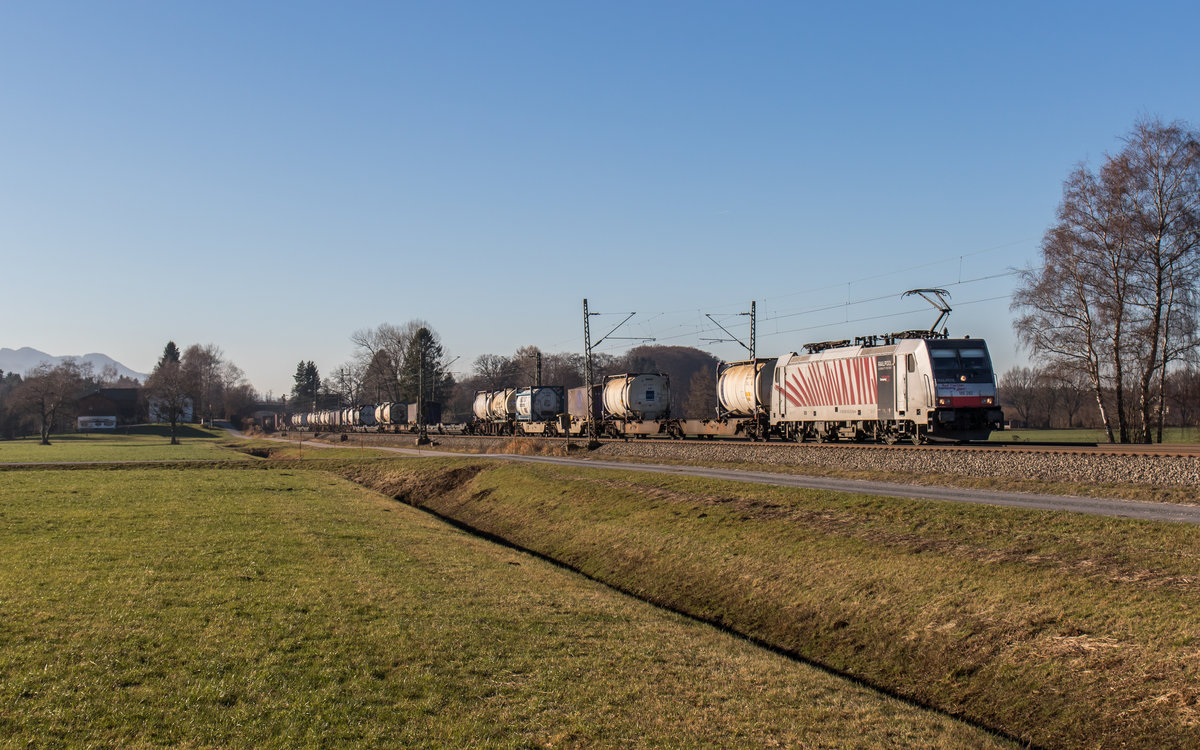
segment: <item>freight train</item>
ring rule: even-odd
[[[414,432],[418,426],[418,405],[393,402],[286,414],[279,422],[279,427],[320,432],[342,432],[365,431],[392,432]],[[441,419],[440,405],[434,402],[425,403],[425,424],[439,424]]]
[[[711,419],[686,419],[671,415],[669,377],[662,373],[629,373],[609,376],[592,387],[535,386],[476,392],[471,421],[454,431],[485,435],[581,436],[592,426],[599,437],[740,438],[753,440],[914,442],[983,440],[1003,426],[1003,414],[996,401],[995,377],[986,344],[982,339],[954,338],[928,331],[911,331],[849,340],[805,345],[805,352],[719,364],[716,375],[718,409]],[[296,429],[411,431],[417,421],[416,405],[387,404],[291,416],[290,424]],[[426,413],[425,423],[437,425],[441,414]]]

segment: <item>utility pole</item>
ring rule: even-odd
[[[418,431],[417,445],[428,445],[430,441],[427,434],[427,429],[425,417],[424,383],[425,377],[425,351],[422,346],[420,353],[420,360],[418,386],[417,413]]]
[[[737,316],[750,316],[750,331],[749,344],[742,341],[714,318],[712,314],[705,313],[706,317],[714,324],[728,335],[731,338],[725,339],[700,339],[704,341],[715,342],[734,342],[738,343],[748,350],[749,357],[751,360],[755,359],[756,353],[756,302],[752,300],[749,312],[738,313]]]
[[[609,338],[648,341],[655,341],[653,337],[611,337],[612,334],[634,316],[636,312],[629,313],[624,319],[598,340],[593,345],[591,341],[590,326],[590,317],[601,313],[590,313],[586,297],[583,301],[585,349],[585,371],[586,377],[588,420],[588,449],[592,450],[599,447],[595,416],[593,406],[594,372],[592,356],[593,348]]]
[[[595,422],[594,397],[594,380],[590,326],[590,314],[588,308],[588,301],[584,297],[583,302],[585,348],[585,369],[587,424],[588,449],[592,450],[599,446]]]
[[[749,355],[751,360],[756,359],[756,301],[752,301],[750,311],[751,327],[750,336]]]
[[[539,389],[542,385],[542,355],[540,351],[537,351],[535,360],[536,366],[535,387]]]

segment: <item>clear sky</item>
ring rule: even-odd
[[[596,338],[631,310],[639,313],[619,334],[706,348],[723,359],[744,356],[736,344],[705,342],[720,335],[704,312],[744,336],[750,299],[758,301],[761,356],[796,350],[804,343],[930,325],[937,313],[919,299],[899,299],[907,288],[941,286],[952,293],[951,334],[987,337],[999,371],[1024,361],[1011,331],[1012,269],[1032,262],[1059,201],[1063,178],[1080,161],[1099,162],[1141,116],[1200,123],[1200,5],[1194,2],[825,3],[787,2],[243,2],[46,2],[0,4],[0,346],[31,346],[56,355],[104,352],[136,370],[149,371],[165,344],[216,343],[264,391],[288,391],[297,361],[313,359],[326,374],[351,357],[353,330],[421,318],[431,322],[462,370],[481,352],[506,353],[529,343],[553,352],[582,350],[581,299],[589,298]],[[601,347],[610,352],[638,343],[619,339]]]

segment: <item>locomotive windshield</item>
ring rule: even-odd
[[[930,348],[930,353],[935,381],[942,382],[991,383],[993,379],[992,371],[986,349],[977,345],[960,344],[953,347]]]

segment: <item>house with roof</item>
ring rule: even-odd
[[[100,429],[114,429],[119,426],[137,424],[144,421],[145,409],[142,401],[140,388],[100,388],[80,398],[76,404],[78,430]]]

